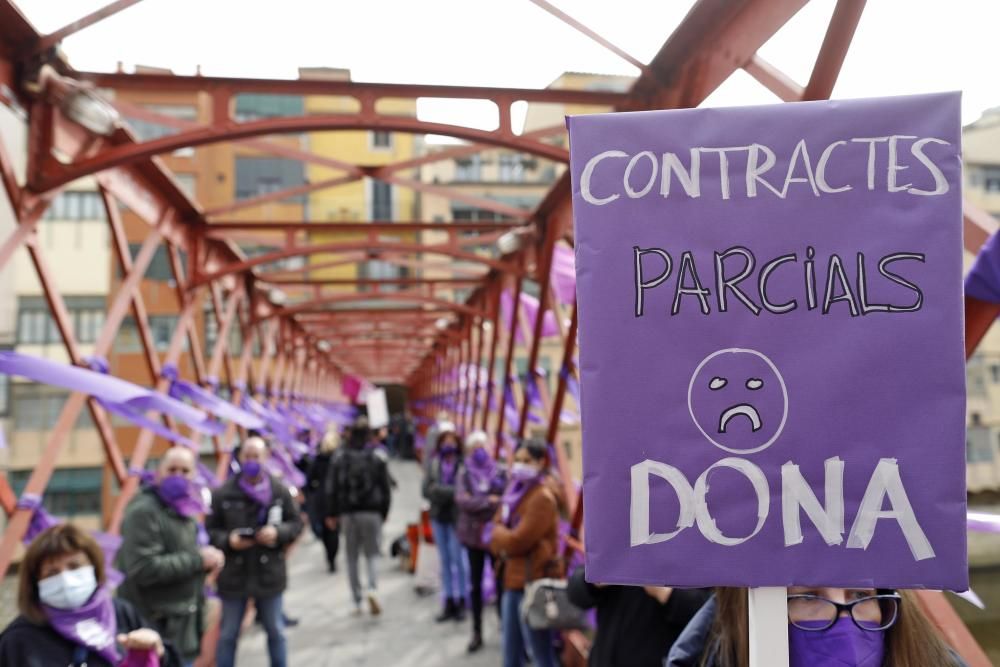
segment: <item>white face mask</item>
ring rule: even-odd
[[[97,589],[97,584],[93,565],[65,571],[41,580],[38,582],[39,597],[42,603],[51,607],[64,610],[76,609],[84,605],[91,597]]]

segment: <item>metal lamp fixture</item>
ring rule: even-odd
[[[120,116],[118,111],[91,88],[79,82],[61,75],[51,65],[45,64],[39,71],[37,81],[26,85],[26,88],[45,97],[58,106],[68,119],[93,133],[109,137],[120,125]]]
[[[500,236],[496,241],[496,245],[501,255],[507,255],[519,251],[534,234],[534,229],[530,227],[526,228],[521,228],[513,229]]]

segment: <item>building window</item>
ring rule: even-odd
[[[124,318],[115,338],[113,349],[116,354],[131,354],[141,352],[143,349],[141,340],[137,325],[133,317],[129,315]]]
[[[371,183],[372,201],[371,210],[371,219],[377,221],[391,221],[393,217],[392,212],[392,185],[383,181],[373,180]]]
[[[392,148],[392,133],[388,131],[377,130],[370,133],[370,146],[372,149],[383,150],[388,150]]]
[[[459,182],[477,182],[481,180],[481,155],[473,155],[466,158],[456,160],[455,180]]]
[[[502,182],[520,182],[524,181],[524,164],[519,154],[501,153],[499,156],[499,163],[498,180]]]
[[[980,413],[976,412],[972,412],[970,415],[971,425],[974,426],[981,426],[982,424],[981,417]]]
[[[90,468],[55,468],[46,488],[43,501],[45,509],[54,515],[65,516],[98,514],[101,510],[101,498],[103,471],[100,466]],[[15,494],[20,495],[27,483],[32,471],[10,471],[9,479]]]
[[[95,191],[64,191],[55,197],[46,211],[44,216],[45,220],[105,220],[105,213],[103,203],[99,193]]]
[[[237,200],[247,199],[302,185],[306,182],[304,165],[301,161],[279,158],[236,157],[235,196]],[[283,200],[301,204],[305,202],[305,195],[295,195]]]
[[[0,416],[5,416],[9,414],[10,408],[10,377],[7,375],[0,375]]]
[[[41,385],[30,383],[18,383],[10,385],[10,414],[16,431],[49,431],[56,422],[69,396],[68,392]],[[74,429],[93,429],[89,411],[83,410],[77,419]]]
[[[48,305],[42,297],[18,297],[18,320],[17,339],[19,344],[45,344],[61,342],[61,337],[49,309]],[[105,302],[103,297],[67,296],[64,300],[73,329],[73,335],[78,343],[92,343],[96,341],[104,321]]]
[[[157,247],[152,259],[145,272],[144,279],[161,282],[167,282],[172,283],[174,279],[173,272],[167,250],[163,245]],[[179,250],[179,257],[182,270],[182,273],[186,274],[187,268],[186,252]],[[141,248],[141,244],[129,244],[129,249],[133,260],[137,257]],[[118,273],[120,279],[122,276],[119,266]]]
[[[246,93],[237,95],[235,110],[236,119],[242,121],[276,117],[301,116],[305,115],[304,98],[300,96]]]
[[[180,188],[190,199],[195,200],[197,199],[197,184],[195,174],[189,173],[175,173],[174,176]]]
[[[1000,168],[992,168],[988,167],[983,169],[983,186],[986,191],[991,192],[1000,192]]]
[[[151,334],[156,350],[160,352],[164,352],[168,349],[172,335],[177,326],[179,319],[177,316],[167,315],[152,315],[148,317]]]

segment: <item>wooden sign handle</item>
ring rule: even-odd
[[[787,589],[782,587],[750,588],[748,593],[749,635],[749,667],[789,667],[787,600]]]

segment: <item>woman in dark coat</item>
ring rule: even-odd
[[[179,667],[183,664],[178,653],[153,630],[127,601],[112,597],[105,578],[104,556],[94,539],[72,524],[59,524],[40,533],[29,547],[20,568],[18,603],[20,614],[0,635],[0,664],[21,667],[42,667],[63,666],[116,667],[126,658],[145,664]]]
[[[483,527],[491,521],[496,512],[506,485],[506,473],[497,464],[488,450],[489,440],[485,431],[473,431],[466,440],[466,447],[469,452],[465,459],[464,469],[459,477],[456,493],[456,500],[459,510],[457,530],[459,540],[467,549],[470,566],[471,600],[473,624],[473,634],[467,650],[471,653],[478,651],[482,646],[483,578],[487,557],[491,562],[496,573],[496,564],[482,540]],[[497,585],[497,596],[501,589]]]

